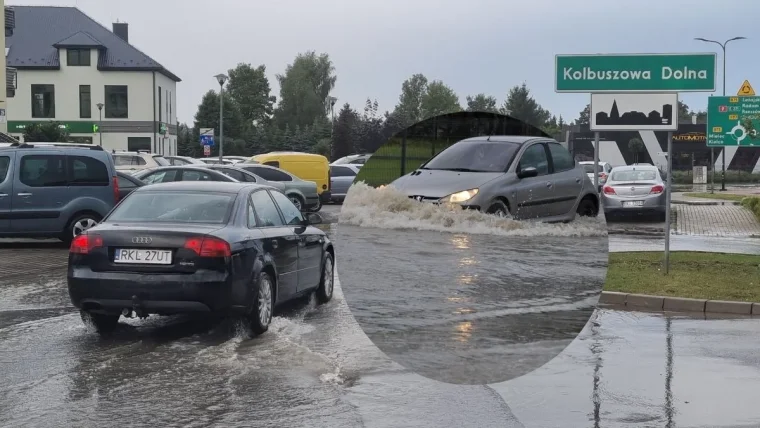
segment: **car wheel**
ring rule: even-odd
[[[321,210],[322,206],[321,199],[318,199],[317,204],[308,211],[313,212],[317,212]]]
[[[487,214],[492,214],[498,216],[498,217],[509,218],[511,217],[509,209],[505,203],[501,201],[495,201],[490,205],[486,211]]]
[[[100,217],[94,214],[81,214],[74,217],[68,224],[62,235],[61,240],[68,243],[75,237],[88,230],[98,224],[101,219]]]
[[[118,321],[121,315],[113,315],[92,313],[81,309],[80,314],[82,320],[86,325],[90,325],[94,327],[98,333],[102,334],[114,331],[118,325]]]
[[[320,282],[316,294],[317,298],[320,303],[325,303],[330,301],[333,295],[334,287],[334,262],[333,257],[329,252],[325,254],[325,256],[322,267]]]
[[[255,289],[255,295],[249,321],[250,321],[251,330],[256,334],[261,334],[267,331],[271,322],[274,306],[274,288],[273,281],[268,273],[262,272],[259,277],[258,283]]]
[[[288,195],[289,200],[294,204],[299,211],[303,211],[303,205],[304,205],[303,201],[300,196],[292,194],[293,195]]]
[[[578,206],[577,211],[577,215],[584,217],[596,217],[598,214],[598,208],[595,202],[591,198],[587,197],[582,199]]]

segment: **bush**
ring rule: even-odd
[[[760,197],[747,197],[741,200],[741,205],[753,212],[757,219],[760,220]]]
[[[730,170],[726,172],[726,183],[731,184],[751,184],[760,183],[760,174],[755,174],[743,171],[734,171]],[[693,184],[693,175],[691,171],[673,171],[672,178],[672,182],[675,184]],[[716,183],[719,183],[721,178],[721,171],[716,171],[714,179]],[[708,172],[708,185],[711,181],[711,172]]]

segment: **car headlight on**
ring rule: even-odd
[[[465,202],[473,198],[478,192],[478,188],[472,189],[459,192],[449,195],[441,199],[441,202],[450,203],[460,203]]]

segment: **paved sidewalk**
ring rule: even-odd
[[[740,236],[760,236],[760,224],[751,212],[743,207],[735,205],[680,205],[673,205],[673,209],[677,212],[677,219],[675,231],[676,234],[735,237]]]

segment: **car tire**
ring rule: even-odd
[[[494,201],[487,209],[485,212],[488,214],[492,214],[500,217],[509,218],[511,217],[508,206],[504,202],[500,201]]]
[[[334,260],[332,255],[328,251],[323,260],[319,285],[316,291],[316,296],[319,303],[327,303],[332,299],[334,291],[334,278],[335,274],[334,269]]]
[[[304,209],[304,201],[299,195],[293,194],[286,195],[292,203],[300,210],[298,211],[303,211]]]
[[[112,332],[117,328],[120,315],[115,315],[92,313],[85,310],[80,310],[80,317],[85,324],[93,326],[99,334],[103,334]]]
[[[576,211],[577,215],[581,217],[595,217],[599,214],[597,205],[592,198],[588,197],[584,197],[580,202]]]
[[[311,212],[316,212],[320,211],[323,205],[320,199],[318,199],[317,203],[318,204],[307,211]]]
[[[101,219],[98,215],[89,213],[85,214],[80,214],[73,217],[67,225],[60,238],[64,242],[68,244],[79,234],[98,224]]]
[[[268,329],[271,323],[274,306],[274,282],[271,276],[265,272],[261,272],[257,281],[256,287],[254,289],[254,295],[253,304],[249,316],[250,327],[252,332],[257,335],[265,333]]]

